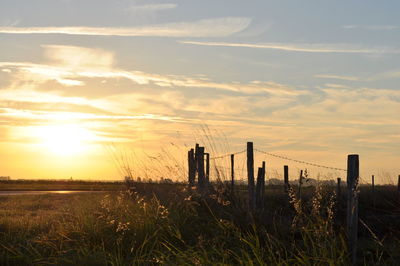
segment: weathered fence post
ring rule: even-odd
[[[261,207],[262,198],[261,200],[262,194],[261,188],[262,190],[262,174],[263,168],[259,166],[257,174],[256,189],[256,207],[259,208]]]
[[[248,201],[249,205],[249,210],[254,213],[255,207],[255,190],[254,185],[255,187],[254,180],[254,161],[253,146],[253,142],[247,142],[247,162],[248,182],[248,191],[249,197]]]
[[[303,181],[303,170],[300,170],[299,183],[298,192],[298,196],[300,200],[301,198],[301,192]]]
[[[256,204],[257,208],[263,208],[264,197],[265,191],[265,161],[262,162],[262,167],[258,168],[257,180],[256,187]]]
[[[289,169],[287,165],[284,165],[284,188],[285,192],[288,192],[289,186]]]
[[[196,169],[195,171],[195,164],[194,149],[192,149],[188,151],[188,179],[189,185],[191,188],[194,184],[195,180]]]
[[[371,182],[372,189],[372,193],[374,193],[375,187],[374,176],[373,174],[371,178],[372,184]]]
[[[399,198],[400,196],[400,175],[398,175],[398,184],[397,191]]]
[[[205,180],[206,184],[210,183],[209,182],[210,170],[210,158],[209,153],[205,153],[206,161],[206,165]]]
[[[372,175],[372,185],[371,183],[372,187],[372,195],[373,207],[375,207],[375,188],[374,175]]]
[[[336,206],[337,212],[337,217],[335,221],[335,224],[339,226],[343,225],[343,214],[342,209],[343,211],[342,204],[342,190],[341,179],[339,176],[337,179],[337,187],[336,194],[337,192],[336,200],[337,208]]]
[[[347,227],[348,247],[351,261],[354,266],[356,264],[357,246],[358,224],[358,196],[357,192],[359,177],[359,155],[348,155],[347,170]]]
[[[192,169],[191,151],[190,149],[188,152],[188,184],[191,185],[192,181],[191,175]]]
[[[233,192],[234,190],[234,154],[231,154],[230,158],[231,160],[231,188]]]
[[[195,146],[194,157],[195,164],[194,162],[194,164],[195,178],[197,174],[198,176],[198,169],[197,171],[198,167],[197,169],[198,163],[198,155],[199,145],[197,142]]]
[[[197,164],[198,180],[198,186],[201,191],[204,188],[205,182],[204,162],[204,147],[198,147],[198,151],[196,155]]]
[[[264,207],[265,188],[265,184],[266,170],[266,164],[264,160],[262,163],[262,175],[261,182],[262,180],[261,189],[261,195],[262,203],[262,207]]]
[[[337,178],[337,199],[339,204],[340,204],[341,194],[341,178],[339,178],[341,177]]]

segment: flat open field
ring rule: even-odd
[[[122,182],[100,181],[89,181],[57,180],[12,180],[8,181],[0,181],[0,191],[14,191],[18,190],[33,191],[37,191],[68,190],[93,191],[111,191],[123,189],[127,186]]]
[[[331,193],[333,188],[306,188],[302,196],[302,202],[283,193],[282,187],[267,188],[264,208],[257,210],[253,217],[248,214],[244,198],[244,187],[239,187],[234,196],[221,187],[205,196],[189,190],[182,184],[155,184],[135,183],[134,189],[110,192],[62,195],[53,194],[22,196],[0,196],[0,265],[56,264],[67,265],[228,265],[347,265],[349,261],[343,232],[344,198],[337,204]],[[360,195],[360,217],[361,221],[359,234],[358,261],[360,265],[396,265],[400,259],[400,221],[399,204],[393,187],[379,187],[374,207],[367,188],[362,189]]]

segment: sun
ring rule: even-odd
[[[89,149],[90,145],[94,138],[94,134],[89,130],[78,125],[72,124],[63,124],[61,125],[57,125],[41,126],[36,128],[35,133],[38,139],[40,146],[44,148],[46,153],[48,152],[54,155],[65,156],[70,156],[77,155],[81,154],[85,152]]]

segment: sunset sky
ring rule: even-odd
[[[400,1],[357,0],[353,1],[289,0],[272,1],[194,0],[171,1],[97,0],[0,0],[0,174],[17,178],[41,178],[116,179],[121,178],[111,158],[110,149],[141,151],[152,155],[176,145],[175,155],[184,158],[187,147],[202,139],[202,127],[207,126],[215,133],[215,142],[225,142],[220,153],[244,150],[246,141],[253,140],[256,148],[276,154],[345,169],[347,154],[360,153],[361,172],[365,180],[372,174],[380,176],[382,183],[390,173],[393,181],[400,172]],[[278,170],[284,164],[293,165],[294,169],[308,167],[274,158],[257,156]]]

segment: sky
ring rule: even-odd
[[[22,178],[120,179],[121,173],[114,157],[134,153],[131,164],[139,164],[143,157],[161,153],[171,156],[160,163],[184,164],[187,150],[197,142],[207,146],[212,156],[244,150],[248,141],[253,141],[256,148],[265,152],[338,168],[346,168],[347,154],[359,154],[361,174],[365,182],[374,173],[380,182],[393,182],[400,173],[400,32],[399,1],[356,0],[352,1],[306,0],[255,1],[193,0],[172,1],[106,0],[0,0],[0,175]],[[294,179],[298,170],[309,166],[276,158],[257,152],[256,163],[266,159],[268,168],[279,174],[285,163],[291,167]],[[321,173],[327,178],[346,177],[344,172],[315,168],[314,173]],[[217,148],[212,151],[208,134]]]

